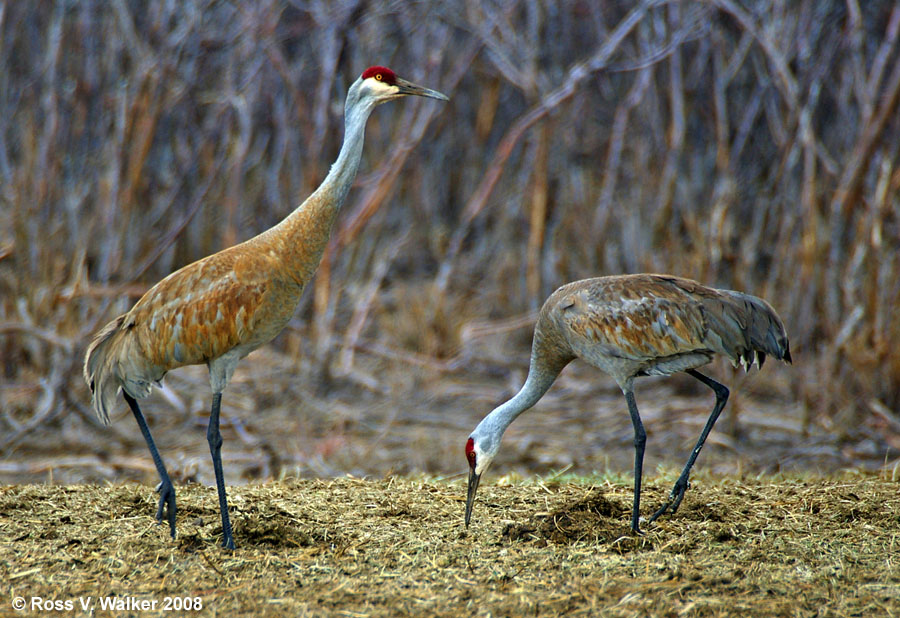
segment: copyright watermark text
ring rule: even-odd
[[[183,612],[198,611],[203,609],[203,601],[201,597],[178,596],[167,596],[160,599],[153,599],[125,596],[103,596],[99,597],[85,596],[64,599],[33,596],[29,597],[18,596],[12,599],[11,604],[14,611],[24,611],[65,612],[78,611],[91,612],[96,610],[136,612],[145,611],[174,611]]]

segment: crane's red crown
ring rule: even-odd
[[[373,77],[377,80],[392,85],[396,83],[397,76],[391,69],[381,66],[371,66],[362,73],[362,79],[365,79]]]
[[[469,438],[466,444],[465,450],[467,459],[471,468],[474,469],[476,465],[476,454],[474,448],[474,440],[471,438]]]

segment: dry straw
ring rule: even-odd
[[[716,481],[700,475],[677,516],[659,521],[638,539],[627,534],[631,493],[626,487],[594,478],[594,483],[512,482],[484,487],[484,502],[467,534],[462,521],[465,491],[463,483],[398,478],[276,482],[232,488],[235,533],[244,542],[235,553],[215,547],[221,532],[214,489],[192,484],[182,488],[180,538],[175,542],[148,514],[156,504],[152,489],[141,485],[0,488],[0,569],[9,596],[60,598],[115,596],[162,601],[168,596],[201,598],[206,614],[377,616],[522,615],[702,616],[891,615],[900,610],[900,569],[897,564],[898,483],[871,476]],[[650,484],[647,498],[662,501],[669,483]]]

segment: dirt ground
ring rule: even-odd
[[[176,604],[193,608],[181,615],[333,615],[337,616],[518,615],[707,616],[734,615],[797,616],[900,616],[900,480],[888,470],[880,474],[846,474],[830,477],[786,476],[725,479],[699,474],[678,513],[646,527],[640,539],[627,533],[631,494],[629,479],[566,476],[524,480],[509,476],[490,479],[481,487],[470,530],[463,528],[464,481],[391,476],[383,479],[285,480],[229,488],[237,551],[219,549],[221,529],[214,488],[194,483],[178,486],[178,538],[174,542],[152,518],[157,504],[152,488],[141,484],[7,486],[0,489],[0,572],[4,581],[0,615],[12,614],[13,602],[26,603],[26,614],[83,615],[82,602],[98,615],[160,615]],[[644,512],[661,502],[675,476],[675,471],[645,482]],[[127,603],[131,610],[103,610],[101,603]],[[49,612],[45,603],[63,603],[64,612]]]

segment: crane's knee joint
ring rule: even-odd
[[[208,432],[207,438],[210,448],[214,450],[219,450],[223,442],[223,439],[220,432],[216,431],[217,432]]]
[[[636,432],[635,434],[633,443],[636,448],[643,448],[646,444],[646,432],[642,429]]]

